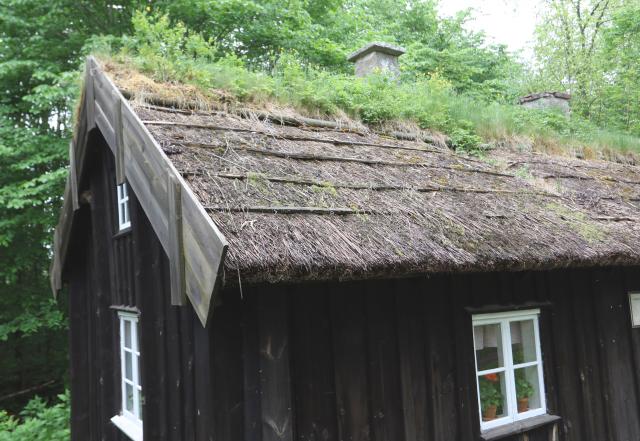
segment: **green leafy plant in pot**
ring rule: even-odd
[[[515,376],[516,384],[516,392],[518,412],[521,413],[529,410],[529,398],[535,393],[534,388],[532,384],[526,379],[524,370],[522,369],[517,371]]]
[[[498,409],[503,403],[503,398],[499,384],[499,379],[497,374],[487,374],[479,378],[479,382],[482,416],[484,421],[489,421],[495,419],[497,414]]]

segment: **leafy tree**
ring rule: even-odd
[[[604,85],[603,67],[606,63],[603,53],[603,33],[613,13],[619,6],[618,0],[547,0],[546,7],[541,24],[536,31],[537,35],[536,55],[543,68],[543,75],[548,85],[556,89],[571,91],[573,108],[584,116],[589,117]]]
[[[640,59],[640,5],[632,4],[621,8],[612,14],[610,24],[604,32],[604,40],[603,57],[608,62],[604,65],[603,74],[606,80],[597,107],[593,109],[594,117],[601,125],[612,125],[635,134],[640,134],[640,72],[637,66]]]
[[[68,441],[70,437],[69,416],[69,395],[68,391],[63,394],[59,395],[57,403],[48,407],[46,401],[38,397],[31,400],[20,414],[21,419],[10,416],[6,412],[0,411],[0,441]]]
[[[130,29],[133,10],[144,7],[145,1],[122,2],[85,0],[56,0],[45,2],[34,0],[3,0],[0,4],[0,91],[0,183],[0,352],[4,355],[0,364],[0,398],[9,390],[23,389],[53,378],[60,380],[66,369],[66,343],[64,315],[51,298],[48,277],[52,231],[57,219],[68,161],[67,155],[72,123],[72,109],[79,86],[77,71],[83,59],[82,48],[88,38],[95,33],[123,33]],[[13,406],[7,402],[0,402],[2,406]]]

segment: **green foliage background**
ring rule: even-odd
[[[446,132],[458,150],[480,154],[487,141],[520,137],[593,148],[638,149],[640,130],[640,74],[636,64],[640,57],[640,8],[636,1],[612,0],[607,2],[584,0],[579,11],[571,0],[547,0],[537,36],[535,62],[524,63],[502,46],[487,44],[482,34],[467,31],[468,11],[449,18],[438,18],[436,0],[157,0],[46,0],[0,0],[0,137],[0,383],[0,406],[15,416],[0,413],[0,439],[67,439],[67,429],[62,422],[54,435],[54,423],[67,420],[67,395],[54,396],[63,390],[66,367],[66,321],[63,303],[52,301],[47,280],[52,232],[56,221],[67,169],[67,152],[82,62],[89,51],[97,51],[130,63],[158,79],[187,81],[203,89],[224,89],[244,101],[274,100],[325,115],[344,112],[373,124],[396,119],[409,119],[422,127]],[[400,83],[380,75],[354,80],[346,54],[373,40],[399,44],[408,50],[401,60],[403,72]],[[571,120],[551,112],[528,112],[513,104],[520,94],[543,90],[569,90],[574,96]],[[30,393],[3,401],[4,396],[55,379],[55,386],[38,391],[57,404],[47,409],[43,400],[33,401],[19,414]],[[47,433],[48,438],[36,437],[35,433]]]

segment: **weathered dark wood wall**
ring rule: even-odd
[[[169,268],[167,257],[134,195],[130,191],[130,208],[132,228],[129,232],[118,233],[116,198],[115,168],[113,156],[99,134],[95,131],[90,138],[87,179],[80,185],[81,191],[90,191],[90,204],[85,203],[80,207],[78,226],[73,235],[71,258],[66,270],[69,281],[71,378],[72,400],[72,439],[77,441],[98,440],[129,440],[109,420],[120,411],[120,373],[118,323],[117,312],[112,306],[135,306],[141,311],[140,324],[142,382],[144,401],[144,437],[150,440],[183,440],[208,439],[209,424],[207,410],[211,408],[209,344],[210,339],[191,308],[170,306]]]
[[[214,406],[223,423],[216,430],[218,440],[270,441],[275,440],[352,441],[462,441],[478,439],[479,432],[470,310],[525,305],[529,303],[542,304],[541,336],[549,412],[563,417],[558,433],[567,441],[628,441],[640,439],[639,377],[640,359],[640,329],[631,329],[627,291],[640,289],[640,273],[636,267],[603,269],[445,276],[405,280],[315,284],[283,287],[245,287],[242,294],[228,289],[224,305],[216,310],[214,324],[225,322],[213,375],[226,379],[214,389]],[[511,440],[549,440],[547,429],[539,429]],[[244,405],[244,415],[224,416]]]
[[[168,259],[135,198],[131,193],[132,232],[117,235],[114,159],[99,134],[91,136],[89,172],[79,188],[91,191],[91,203],[81,205],[66,275],[70,282],[72,420],[73,440],[126,440],[108,420],[120,410],[119,363],[116,305],[138,306],[140,311],[145,440],[276,441],[466,441],[478,438],[470,308],[517,306],[529,303],[545,304],[540,324],[549,410],[563,418],[559,432],[566,441],[623,441],[640,439],[640,329],[630,329],[627,290],[640,290],[639,268],[617,268],[525,273],[505,273],[427,277],[406,280],[249,287],[226,289],[207,329],[203,329],[191,307],[171,307]],[[546,428],[528,433],[529,441],[548,440]]]

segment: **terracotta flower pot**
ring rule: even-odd
[[[486,421],[494,420],[496,417],[497,410],[497,406],[495,405],[491,405],[493,406],[487,406],[484,411],[483,414],[483,420]]]
[[[529,410],[529,400],[528,396],[523,398],[519,398],[517,401],[517,408],[519,413],[525,412]]]

